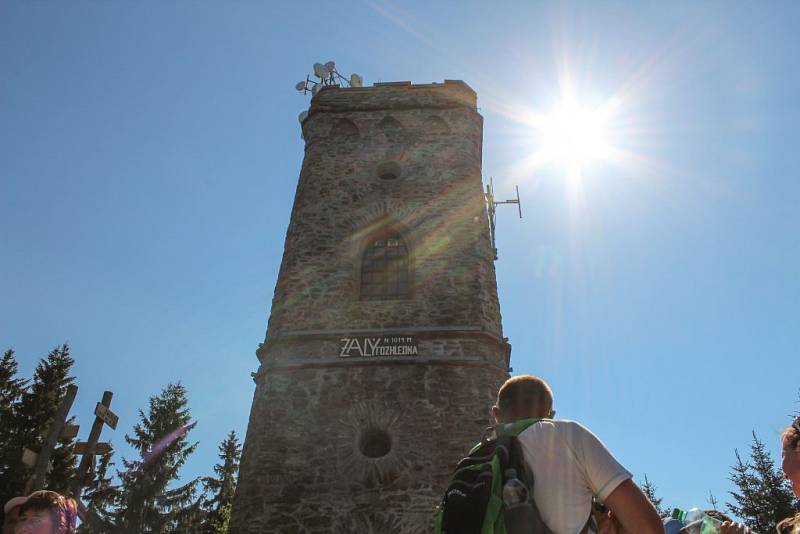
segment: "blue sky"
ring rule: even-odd
[[[794,3],[670,2],[508,2],[501,8],[482,2],[194,2],[79,2],[5,1],[0,6],[0,348],[14,347],[25,376],[50,349],[67,340],[72,346],[80,390],[74,409],[86,433],[93,405],[111,388],[121,427],[103,433],[126,455],[123,437],[151,396],[172,380],[187,385],[200,446],[183,471],[185,477],[209,474],[219,443],[231,428],[244,435],[253,392],[254,351],[264,334],[303,151],[297,117],[309,100],[292,89],[316,61],[335,60],[343,73],[359,72],[366,82],[409,80],[420,83],[462,78],[476,90],[484,120],[484,176],[493,176],[500,197],[520,186],[524,220],[508,208],[499,210],[497,274],[505,333],[513,345],[513,369],[543,376],[555,387],[558,416],[582,421],[601,437],[640,481],[646,473],[669,506],[704,505],[709,492],[725,502],[734,448],[747,449],[753,429],[778,455],[778,432],[798,408],[800,325],[795,304],[800,300],[799,124],[800,44],[796,37],[800,10]],[[581,100],[593,106],[617,98],[620,110],[613,122],[627,157],[618,162],[595,162],[575,185],[558,166],[524,164],[542,140],[522,118],[531,110],[547,111],[557,104],[567,73]]]

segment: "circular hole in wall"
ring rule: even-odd
[[[369,458],[379,458],[384,456],[390,452],[391,448],[391,438],[385,430],[373,427],[363,430],[359,438],[358,444],[360,452],[365,456]]]
[[[390,181],[395,180],[399,178],[401,174],[401,170],[399,164],[393,161],[385,162],[378,166],[377,173],[378,177],[382,180],[386,181]]]

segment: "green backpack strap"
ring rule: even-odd
[[[506,534],[506,529],[503,514],[503,504],[502,495],[504,474],[498,457],[496,454],[491,463],[493,472],[492,489],[481,531],[482,534]],[[505,441],[507,449],[509,443],[525,430],[543,419],[524,419],[493,427],[495,437],[498,441],[498,447]]]
[[[534,424],[546,419],[522,419],[510,423],[498,425],[495,428],[498,435],[510,435],[515,437]]]
[[[442,532],[443,512],[444,511],[440,508],[435,517],[434,530],[434,534],[441,534]]]
[[[516,437],[532,425],[546,419],[523,419],[504,425],[499,425],[495,428],[498,433]],[[598,528],[591,509],[586,523],[581,531],[581,534],[590,534],[598,532]],[[491,534],[491,532],[506,532],[504,523],[501,519],[494,531],[487,531]],[[500,503],[502,506],[502,484],[499,489]]]

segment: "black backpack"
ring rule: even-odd
[[[530,534],[553,534],[543,521],[533,498],[534,481],[532,472],[526,466],[517,436],[540,419],[528,419],[488,428],[482,440],[458,463],[438,509],[435,525],[435,534],[514,534],[523,532]],[[528,501],[526,505],[507,510],[503,501],[503,489],[510,469],[514,470],[518,478],[524,482],[528,489]]]

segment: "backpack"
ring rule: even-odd
[[[435,534],[504,534],[522,532],[533,534],[553,534],[543,521],[533,498],[534,481],[532,472],[526,466],[517,436],[540,419],[527,419],[488,428],[482,440],[458,464],[439,506],[434,529]],[[522,512],[523,517],[512,517],[504,505],[502,495],[508,469],[515,469],[517,477],[528,486],[529,504],[522,510],[515,508],[512,513],[516,516]]]

